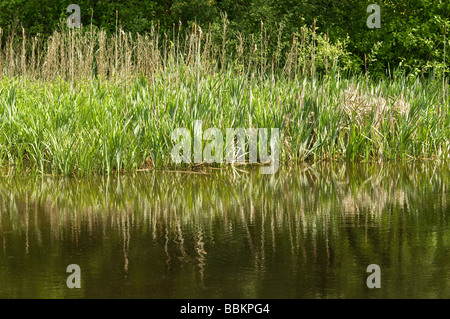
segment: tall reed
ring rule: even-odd
[[[194,120],[203,120],[203,128],[216,127],[225,132],[227,128],[279,128],[281,133],[280,161],[288,165],[305,161],[338,160],[377,161],[381,160],[448,159],[450,134],[449,106],[440,82],[432,78],[423,80],[401,75],[389,81],[374,81],[365,75],[344,76],[338,59],[342,52],[342,43],[331,43],[327,37],[305,27],[293,39],[291,47],[284,51],[278,48],[272,53],[267,50],[269,39],[261,22],[260,40],[238,35],[234,57],[226,45],[227,20],[225,15],[222,36],[215,41],[213,32],[194,25],[184,30],[180,25],[170,34],[160,34],[158,26],[153,26],[149,33],[132,35],[118,27],[113,36],[93,27],[66,31],[55,31],[47,41],[27,36],[24,30],[19,42],[16,34],[9,35],[0,49],[0,166],[8,171],[32,171],[68,175],[108,174],[115,172],[174,167],[169,156],[174,143],[170,139],[172,129],[186,126],[192,133]],[[318,72],[321,67],[327,72]]]

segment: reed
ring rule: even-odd
[[[345,55],[343,42],[332,43],[327,35],[318,34],[314,28],[302,28],[298,35],[294,33],[291,47],[284,50],[278,46],[270,53],[270,41],[280,44],[280,36],[270,40],[261,21],[260,39],[237,36],[234,49],[227,47],[227,21],[224,15],[224,25],[218,37],[210,29],[203,31],[198,25],[183,31],[181,24],[169,34],[161,34],[155,25],[147,34],[130,35],[118,26],[113,36],[92,27],[79,30],[57,31],[45,41],[36,37],[27,37],[24,30],[19,42],[16,34],[9,35],[0,49],[0,167],[9,172],[35,171],[41,174],[86,175],[172,167],[170,154],[173,144],[170,138],[172,130],[183,126],[193,131],[193,122],[201,118],[204,129],[215,126],[225,132],[226,128],[279,128],[281,133],[280,161],[286,165],[309,161],[362,161],[430,159],[448,159],[450,134],[449,107],[441,81],[433,78],[421,80],[403,75],[387,80],[372,80],[368,74],[346,74],[339,59]]]

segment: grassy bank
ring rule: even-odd
[[[304,40],[295,39],[281,66],[276,52],[271,56],[268,52],[252,50],[255,43],[244,41],[240,55],[233,58],[226,55],[226,48],[213,45],[206,34],[196,30],[172,44],[156,35],[149,34],[134,39],[125,35],[108,38],[101,34],[78,33],[55,34],[41,51],[23,36],[22,50],[12,50],[18,42],[12,39],[1,50],[2,63],[0,89],[0,167],[5,171],[25,171],[78,176],[156,168],[174,168],[169,154],[172,148],[171,133],[177,127],[187,127],[192,133],[194,120],[203,120],[203,128],[216,127],[225,132],[227,128],[280,128],[280,162],[289,165],[304,161],[335,160],[367,161],[447,158],[450,150],[450,128],[449,107],[444,80],[439,77],[424,79],[396,76],[386,80],[373,81],[368,75],[340,76],[338,59],[333,60],[328,40],[306,29]]]
[[[20,79],[4,79],[0,84],[0,151],[1,167],[7,168],[36,170],[43,173],[84,175],[94,173],[110,173],[116,170],[131,171],[135,169],[173,166],[169,155],[173,145],[170,138],[172,130],[178,127],[186,127],[192,132],[194,119],[203,120],[203,128],[216,127],[224,131],[229,127],[281,128],[280,159],[283,164],[312,160],[363,160],[428,158],[447,158],[450,148],[450,124],[448,105],[442,106],[440,82],[399,79],[388,82],[373,83],[362,76],[344,80],[334,75],[320,80],[309,79],[283,80],[252,80],[232,72],[201,77],[198,83],[195,73],[187,67],[165,72],[151,82],[143,78],[136,79],[126,87],[120,84],[96,80],[79,84],[73,88],[66,82],[43,82]]]

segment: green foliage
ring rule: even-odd
[[[443,71],[444,22],[450,27],[450,2],[442,0],[427,0],[401,1],[381,0],[375,1],[381,7],[381,29],[367,29],[366,20],[369,14],[365,8],[374,1],[368,0],[350,0],[344,1],[322,0],[318,1],[306,0],[157,0],[146,1],[132,0],[82,0],[72,1],[50,0],[2,0],[0,4],[0,26],[8,33],[15,31],[21,33],[20,26],[24,27],[29,35],[41,34],[44,38],[50,35],[68,15],[66,8],[73,1],[81,7],[82,23],[85,26],[92,24],[110,32],[115,32],[117,22],[125,31],[144,33],[149,31],[152,25],[158,26],[161,31],[170,34],[182,23],[182,28],[189,28],[195,22],[204,29],[221,30],[222,21],[221,13],[227,12],[229,22],[227,43],[231,45],[236,44],[236,37],[240,32],[247,37],[254,35],[256,40],[260,34],[260,21],[264,21],[265,35],[272,38],[277,38],[278,30],[282,27],[284,31],[280,39],[282,49],[289,46],[292,33],[299,33],[304,25],[312,26],[316,20],[316,33],[328,34],[332,43],[348,41],[348,50],[352,53],[349,59],[349,63],[378,76],[386,74],[386,68],[391,71],[401,65],[408,73],[419,74],[428,73],[432,68]],[[279,48],[272,41],[267,49],[274,51]],[[220,42],[220,32],[216,32],[216,40]]]

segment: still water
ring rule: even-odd
[[[446,164],[421,163],[417,164],[315,165],[281,170],[275,175],[262,175],[256,169],[222,170],[205,169],[205,173],[153,172],[139,172],[132,176],[100,177],[85,179],[3,177],[0,181],[0,298],[450,298],[450,170]],[[78,264],[81,270],[81,289],[69,289],[66,284],[69,264]],[[366,284],[369,264],[378,264],[381,270],[381,288],[369,289]]]

